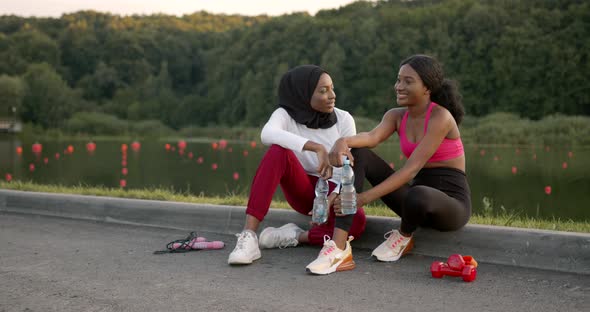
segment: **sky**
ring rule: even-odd
[[[157,13],[176,15],[190,14],[194,12],[203,10],[214,13],[249,15],[258,15],[265,14],[274,16],[289,13],[306,11],[312,15],[322,9],[337,8],[355,1],[353,0],[0,0],[0,15],[15,15],[28,17],[32,16],[41,17],[58,17],[65,13],[75,12],[81,10],[93,10],[103,12],[108,12],[118,15],[142,14],[147,15]]]

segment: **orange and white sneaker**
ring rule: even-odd
[[[379,261],[390,262],[396,261],[404,255],[412,250],[414,243],[413,237],[406,237],[400,234],[399,230],[391,230],[384,235],[385,241],[372,251],[372,256],[376,257]]]
[[[351,270],[355,268],[355,263],[352,256],[352,250],[349,242],[353,239],[353,236],[349,236],[346,246],[344,250],[338,248],[333,240],[331,240],[329,236],[325,235],[324,238],[324,244],[317,258],[306,267],[306,270],[311,273],[320,275],[324,275],[339,271]]]

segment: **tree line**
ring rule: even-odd
[[[261,126],[277,106],[277,87],[280,76],[293,66],[312,63],[320,65],[330,72],[336,88],[338,106],[357,116],[378,119],[388,109],[395,106],[393,86],[400,61],[412,54],[423,53],[435,56],[444,64],[446,75],[459,82],[467,115],[482,116],[497,112],[509,112],[521,117],[536,120],[555,114],[590,116],[590,3],[582,0],[417,0],[411,1],[391,0],[387,1],[359,1],[337,9],[319,11],[315,16],[299,13],[274,17],[209,14],[203,11],[184,16],[152,15],[121,16],[91,11],[83,11],[54,18],[27,18],[15,16],[0,16],[0,116],[12,116],[13,106],[19,119],[46,128],[64,128],[72,118],[88,113],[121,120],[157,122],[174,129],[195,126]]]

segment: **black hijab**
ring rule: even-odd
[[[290,70],[282,76],[279,87],[279,106],[285,109],[292,118],[298,123],[306,125],[309,128],[316,129],[320,128],[325,129],[332,127],[337,121],[336,112],[325,113],[314,110],[311,106],[310,102],[320,77],[323,73],[327,73],[324,69],[315,65],[301,65]]]

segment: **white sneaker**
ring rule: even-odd
[[[228,258],[228,264],[251,264],[255,260],[261,258],[261,253],[258,244],[258,240],[256,235],[253,231],[249,230],[245,230],[240,233],[236,234],[238,238],[236,246],[230,254]]]
[[[412,250],[414,243],[413,237],[406,237],[400,234],[398,230],[391,230],[384,235],[385,241],[381,244],[372,252],[372,256],[375,256],[378,260],[382,261],[387,262],[397,261],[400,257]]]
[[[324,238],[324,245],[319,254],[316,260],[310,263],[306,268],[307,271],[314,274],[324,275],[339,271],[351,270],[355,268],[355,263],[352,257],[352,252],[350,242],[353,238],[351,235],[346,243],[345,250],[340,250],[329,236],[325,235]]]
[[[299,242],[298,239],[299,235],[305,231],[293,223],[288,223],[278,228],[268,227],[263,230],[260,235],[259,242],[259,246],[262,248],[282,248],[293,247],[297,246]]]

